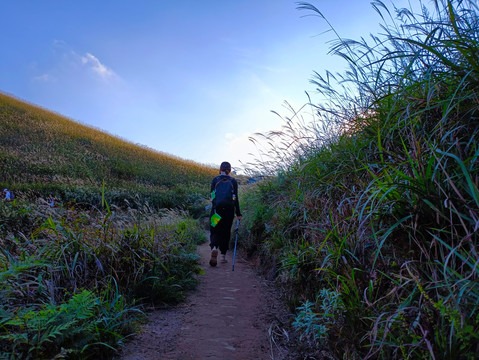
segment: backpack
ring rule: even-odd
[[[214,193],[213,205],[217,208],[234,208],[234,187],[232,182],[232,178],[228,176],[223,178],[217,182],[215,186]]]

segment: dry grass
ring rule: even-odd
[[[0,147],[1,185],[22,190],[29,188],[34,184],[53,184],[59,187],[90,187],[99,189],[105,180],[108,189],[126,189],[130,192],[161,192],[179,187],[189,188],[196,187],[207,193],[207,188],[212,177],[216,174],[217,170],[194,162],[185,160],[131,143],[88,126],[83,125],[44,109],[24,102],[4,94],[0,94]],[[45,188],[46,192],[53,190]]]

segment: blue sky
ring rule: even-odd
[[[281,121],[271,110],[287,114],[282,105],[285,100],[297,107],[307,102],[306,90],[314,96],[314,87],[309,83],[314,71],[322,73],[326,70],[340,71],[344,65],[339,58],[327,55],[328,47],[327,41],[333,38],[325,22],[307,12],[297,10],[297,2],[286,0],[203,0],[166,1],[162,0],[116,1],[15,0],[2,2],[0,16],[2,54],[0,58],[0,90],[135,143],[197,162],[216,165],[227,159],[235,167],[250,160],[248,153],[255,150],[248,138],[253,132],[270,130],[281,127]],[[377,32],[380,19],[367,0],[319,0],[310,2],[318,7],[342,36],[356,38]]]

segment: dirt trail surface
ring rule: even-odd
[[[278,319],[279,313],[284,313],[281,304],[276,300],[266,281],[257,276],[249,263],[236,254],[235,270],[232,272],[232,250],[227,253],[228,263],[224,264],[219,261],[217,267],[209,267],[210,249],[207,243],[199,246],[200,264],[206,273],[200,276],[198,289],[189,294],[187,301],[179,306],[169,310],[157,310],[150,314],[148,323],[142,328],[142,332],[126,346],[120,359],[125,360],[145,360],[158,359],[183,360],[192,359],[243,360],[284,359],[288,358],[284,350],[276,346],[270,339],[269,333]]]

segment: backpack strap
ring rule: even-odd
[[[217,187],[220,182],[225,182],[229,181],[232,189],[234,192],[234,187],[232,181],[231,182],[231,177],[227,176],[227,177],[221,179],[217,182],[216,183],[214,189],[215,191]]]

